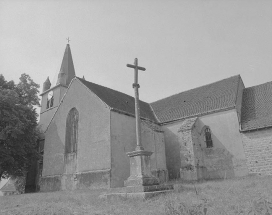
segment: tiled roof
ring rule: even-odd
[[[177,94],[155,102],[151,103],[151,106],[160,123],[168,122],[180,119],[206,114],[217,111],[231,108],[235,107],[239,83],[241,82],[240,74],[217,82],[200,87]]]
[[[272,96],[271,98],[272,92],[272,81],[267,83],[251,87],[244,89],[243,94],[242,106],[241,123],[241,130],[243,131],[247,131],[272,126]]]
[[[113,90],[109,88],[98,85],[91,82],[89,82],[81,78],[78,78],[82,83],[94,93],[104,102],[110,107],[117,111],[119,111],[130,114],[135,116],[135,103],[134,98],[130,96],[120,92]],[[140,108],[140,116],[143,118],[148,119],[154,122],[158,122],[157,121],[151,108],[149,104],[142,101],[139,102]]]

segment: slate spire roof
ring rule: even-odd
[[[75,77],[75,71],[73,62],[72,57],[70,46],[71,45],[67,44],[66,47],[63,58],[60,70],[58,76],[57,86],[58,84],[62,84],[68,86],[73,78]]]
[[[248,131],[272,126],[272,82],[262,84],[244,89],[243,94],[242,106],[241,121],[241,130],[244,131]]]
[[[181,119],[203,115],[214,112],[234,108],[236,105],[236,101],[239,84],[242,83],[240,75],[237,75],[220,81],[203,86],[180,93],[163,99],[150,104],[157,118],[160,123],[165,123]]]

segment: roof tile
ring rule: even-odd
[[[151,103],[151,106],[156,115],[158,119],[161,123],[182,119],[194,116],[198,116],[204,114],[233,107],[235,107],[238,87],[241,80],[240,75],[238,75],[217,82],[193,89],[177,94],[155,102]]]
[[[241,130],[244,131],[248,131],[272,126],[272,96],[271,98],[272,92],[272,82],[262,84],[244,89],[243,94],[242,108],[241,121]]]
[[[115,110],[127,113],[133,115],[135,115],[135,102],[134,98],[130,96],[112,89],[89,82],[81,78],[78,78],[82,83],[94,93],[103,101],[109,106]],[[148,119],[154,122],[158,122],[157,121],[153,112],[149,104],[145,102],[141,101],[139,102],[140,108],[140,116],[143,118]]]

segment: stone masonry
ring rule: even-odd
[[[249,169],[249,173],[253,174],[266,175],[272,175],[272,128],[268,129],[264,129],[256,131],[248,132],[240,134],[242,135],[242,136],[244,148],[247,159],[247,165]]]

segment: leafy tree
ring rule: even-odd
[[[18,84],[16,84],[12,81],[6,81],[3,75],[0,74],[0,179],[11,176],[23,176],[27,169],[32,163],[33,159],[37,159],[39,155],[37,152],[37,141],[39,134],[37,130],[37,114],[34,106],[39,104],[38,92],[39,85],[34,82],[28,74],[22,74]]]

